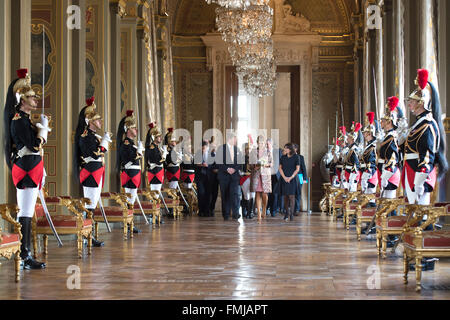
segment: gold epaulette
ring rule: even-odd
[[[12,120],[17,120],[21,119],[21,117],[19,113],[16,113]]]
[[[86,129],[81,136],[82,138],[83,136],[83,138],[87,136],[88,132],[87,129]]]
[[[125,145],[129,145],[131,143],[127,140],[125,140],[124,143]]]
[[[150,149],[154,149],[156,147],[152,144],[150,147]]]

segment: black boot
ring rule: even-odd
[[[248,199],[247,206],[248,204],[247,211],[247,217],[248,219],[252,219],[253,217],[253,211],[254,199],[250,199],[249,201]]]
[[[23,269],[42,269],[46,268],[46,264],[42,262],[39,262],[33,259],[30,248],[31,246],[31,224],[32,218],[20,217],[18,222],[21,223],[21,231],[22,235],[21,246],[21,251],[20,256],[23,261]]]
[[[96,239],[95,240],[94,233],[92,233],[92,246],[95,247],[102,247],[104,246],[104,242],[100,241]],[[90,216],[93,217],[94,215],[94,209],[89,209],[89,210],[91,214]],[[86,220],[86,215],[85,218]],[[93,227],[94,229],[94,226]]]
[[[243,218],[248,218],[248,200],[245,200],[243,197],[241,201],[242,214]]]
[[[433,271],[435,266],[435,262],[439,260],[436,258],[423,258],[421,261],[422,267],[422,271]],[[416,267],[415,264],[410,264],[409,266],[409,270],[411,271],[415,271]]]
[[[135,227],[133,227],[133,233],[136,234],[141,233],[141,230],[140,230]],[[128,232],[130,232],[130,225],[128,225]]]

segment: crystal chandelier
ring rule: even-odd
[[[268,5],[270,1],[271,0],[206,0],[207,4],[217,4],[220,6],[228,8],[243,8],[247,7],[251,5]]]

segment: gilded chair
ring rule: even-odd
[[[78,257],[82,259],[83,247],[83,238],[87,239],[88,256],[92,251],[92,234],[93,226],[91,213],[84,207],[86,203],[89,203],[89,199],[72,199],[67,196],[60,197],[56,196],[52,197],[46,196],[45,201],[47,205],[54,205],[63,208],[67,208],[70,214],[65,214],[51,215],[52,221],[58,235],[77,235],[77,241]],[[35,209],[35,214],[32,221],[32,231],[34,255],[36,259],[37,253],[38,235],[43,235],[43,251],[44,255],[48,255],[48,235],[54,235],[47,220],[41,203],[37,203]],[[83,216],[83,212],[87,212],[86,220]]]
[[[410,261],[415,261],[416,283],[415,291],[421,291],[422,263],[422,258],[427,257],[450,257],[450,230],[436,230],[424,231],[427,227],[436,223],[440,217],[446,216],[450,216],[450,203],[438,203],[434,207],[428,206],[416,206],[415,211],[415,216],[405,225],[402,237],[404,248],[403,258],[404,266],[404,284],[408,284],[408,274]],[[419,226],[419,224],[427,214],[427,220]]]
[[[324,183],[323,182],[322,187],[324,191],[324,195],[320,201],[319,203],[319,207],[322,213],[327,212],[327,216],[329,213],[329,198],[331,190],[330,189],[331,187],[331,183]]]
[[[156,219],[158,219],[158,226],[160,226],[161,216],[161,201],[159,198],[159,191],[143,190],[139,189],[137,194],[145,196],[148,201],[141,201],[142,208],[144,212],[144,214],[148,215],[152,215],[152,223],[154,229],[156,226]],[[134,209],[135,211],[140,210],[139,204],[135,202]]]
[[[195,184],[193,182],[193,188],[187,188],[181,187],[181,191],[182,191],[185,198],[188,203],[189,207],[189,215],[198,214],[198,209],[199,211],[198,205],[198,201],[196,193],[195,194],[196,190],[192,189],[195,188]]]
[[[168,188],[167,188],[162,191],[162,192],[166,193],[168,197],[164,197],[164,200],[166,204],[168,209],[172,209],[173,213],[173,216],[175,220],[180,218],[182,214],[183,207],[180,203],[180,198],[177,194],[177,190]]]
[[[372,221],[376,213],[376,207],[366,207],[369,202],[377,198],[377,195],[373,194],[362,194],[358,196],[358,204],[355,211],[356,219],[356,224],[357,240],[360,241],[361,239],[361,235],[362,223],[366,223],[370,224]]]
[[[0,204],[0,210],[1,218],[5,221],[12,225],[14,229],[13,233],[3,232],[0,227],[0,256],[9,260],[14,256],[15,264],[15,282],[20,282],[20,263],[21,259],[20,256],[21,248],[20,250],[22,237],[21,230],[21,224],[11,217],[11,212],[13,212],[16,216],[19,210],[16,205]]]
[[[330,215],[333,215],[333,218],[336,222],[338,214],[338,210],[342,210],[343,206],[344,206],[345,194],[345,189],[330,187],[331,192],[330,194],[330,198],[329,203],[330,201],[329,211]]]
[[[126,240],[128,239],[128,228],[131,230],[130,237],[133,238],[133,230],[134,224],[133,220],[134,214],[134,210],[131,205],[127,199],[132,196],[128,194],[109,192],[105,192],[101,194],[100,202],[104,198],[111,200],[119,205],[113,206],[104,206],[105,215],[109,223],[116,223],[118,222],[123,223],[123,239]],[[94,229],[96,239],[98,237],[98,233],[99,223],[105,223],[100,207],[98,206],[94,211],[93,218],[95,225]]]
[[[358,200],[358,196],[360,195],[360,191],[355,191],[357,192],[347,192],[347,197],[345,198],[343,210],[343,220],[344,228],[349,231],[350,222],[351,222],[350,218],[354,216],[356,214],[356,210],[358,205],[358,202],[354,202],[354,200]]]

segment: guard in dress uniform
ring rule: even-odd
[[[338,155],[338,159],[336,163],[336,173],[338,178],[339,186],[342,189],[348,189],[348,185],[345,178],[345,170],[344,165],[345,167],[346,156],[349,150],[347,144],[347,136],[346,127],[344,126],[339,127],[341,135],[338,139],[339,146],[341,151]]]
[[[191,148],[190,143],[187,145],[183,146],[183,160],[181,164],[182,173],[181,174],[181,180],[184,184],[185,189],[192,189],[193,187],[193,183],[195,179],[195,172],[194,157],[190,151]]]
[[[409,110],[416,116],[416,120],[407,133],[406,140],[402,145],[402,149],[404,156],[404,165],[402,175],[402,182],[409,204],[429,205],[431,193],[434,190],[437,180],[444,176],[449,167],[445,156],[446,144],[446,140],[441,115],[441,110],[438,92],[433,84],[428,81],[429,74],[427,70],[419,68],[416,80],[417,89],[410,94],[408,101]],[[422,271],[433,270],[436,258],[424,258],[422,260]],[[408,268],[415,270],[415,265],[411,264]]]
[[[339,187],[340,185],[339,172],[338,174],[337,167],[339,159],[339,142],[336,138],[336,141],[331,151],[331,160],[327,166],[329,170],[331,186],[334,187]],[[335,140],[334,137],[333,140]]]
[[[166,148],[161,148],[160,145],[162,141],[162,133],[156,125],[156,123],[150,123],[149,128],[146,139],[145,146],[145,161],[147,173],[148,181],[150,185],[150,189],[156,191],[161,191],[162,184],[164,183],[164,164],[167,154]]]
[[[17,203],[19,210],[17,217],[21,227],[22,238],[20,256],[23,262],[23,269],[42,269],[46,267],[45,263],[34,260],[31,254],[31,224],[39,190],[44,185],[44,167],[42,153],[43,146],[47,141],[47,137],[50,130],[48,117],[42,114],[40,118],[41,122],[35,125],[30,121],[31,111],[36,110],[38,97],[31,87],[31,79],[27,69],[21,69],[17,71],[18,78],[11,83],[8,90],[4,113],[5,156],[7,165],[12,171],[12,178],[17,191]]]
[[[73,172],[79,172],[79,180],[83,187],[84,197],[90,199],[91,203],[85,207],[93,213],[101,197],[101,193],[104,182],[105,169],[104,164],[104,157],[109,148],[111,141],[112,134],[108,132],[104,133],[103,137],[97,134],[97,130],[101,130],[102,125],[101,116],[96,112],[95,97],[86,100],[86,106],[80,111],[78,125],[75,134],[75,160],[76,170]],[[103,242],[93,239],[92,245],[97,247],[104,246]]]
[[[361,179],[361,183],[362,191],[366,194],[375,194],[378,183],[378,172],[376,163],[377,153],[376,153],[378,128],[375,119],[375,112],[369,112],[366,114],[367,120],[366,125],[362,131],[366,142],[366,146],[362,154],[361,159],[360,165],[362,174]],[[369,206],[376,207],[375,200],[374,198],[369,204]]]
[[[182,159],[182,152],[175,150],[176,145],[182,141],[181,138],[177,141],[173,133],[173,128],[169,128],[167,134],[165,135],[164,142],[167,147],[167,156],[165,162],[165,167],[166,177],[169,183],[168,188],[178,190],[178,185],[180,178],[181,171],[180,166]]]
[[[131,206],[131,208],[134,208],[134,204],[138,195],[137,192],[141,182],[141,161],[145,149],[141,141],[138,141],[137,146],[134,141],[138,134],[135,116],[133,116],[133,110],[128,110],[125,117],[121,119],[118,129],[117,138],[117,162],[121,175],[121,185],[124,189],[125,193],[131,194],[131,198],[127,199]],[[132,232],[136,233],[140,232],[135,226]]]
[[[378,172],[382,198],[392,199],[396,198],[396,191],[399,185],[400,180],[399,155],[397,140],[397,131],[400,121],[403,117],[403,113],[401,109],[398,105],[400,100],[395,96],[389,98],[385,113],[381,120],[381,126],[385,134],[384,139],[379,146],[377,165]],[[394,211],[393,214],[397,214]]]
[[[345,161],[345,180],[348,184],[348,188],[350,192],[356,192],[358,183],[360,179],[360,165],[358,153],[358,144],[362,143],[360,135],[361,125],[362,124],[353,122],[352,128],[352,132],[348,133],[347,141],[349,146],[349,150],[346,156]]]

